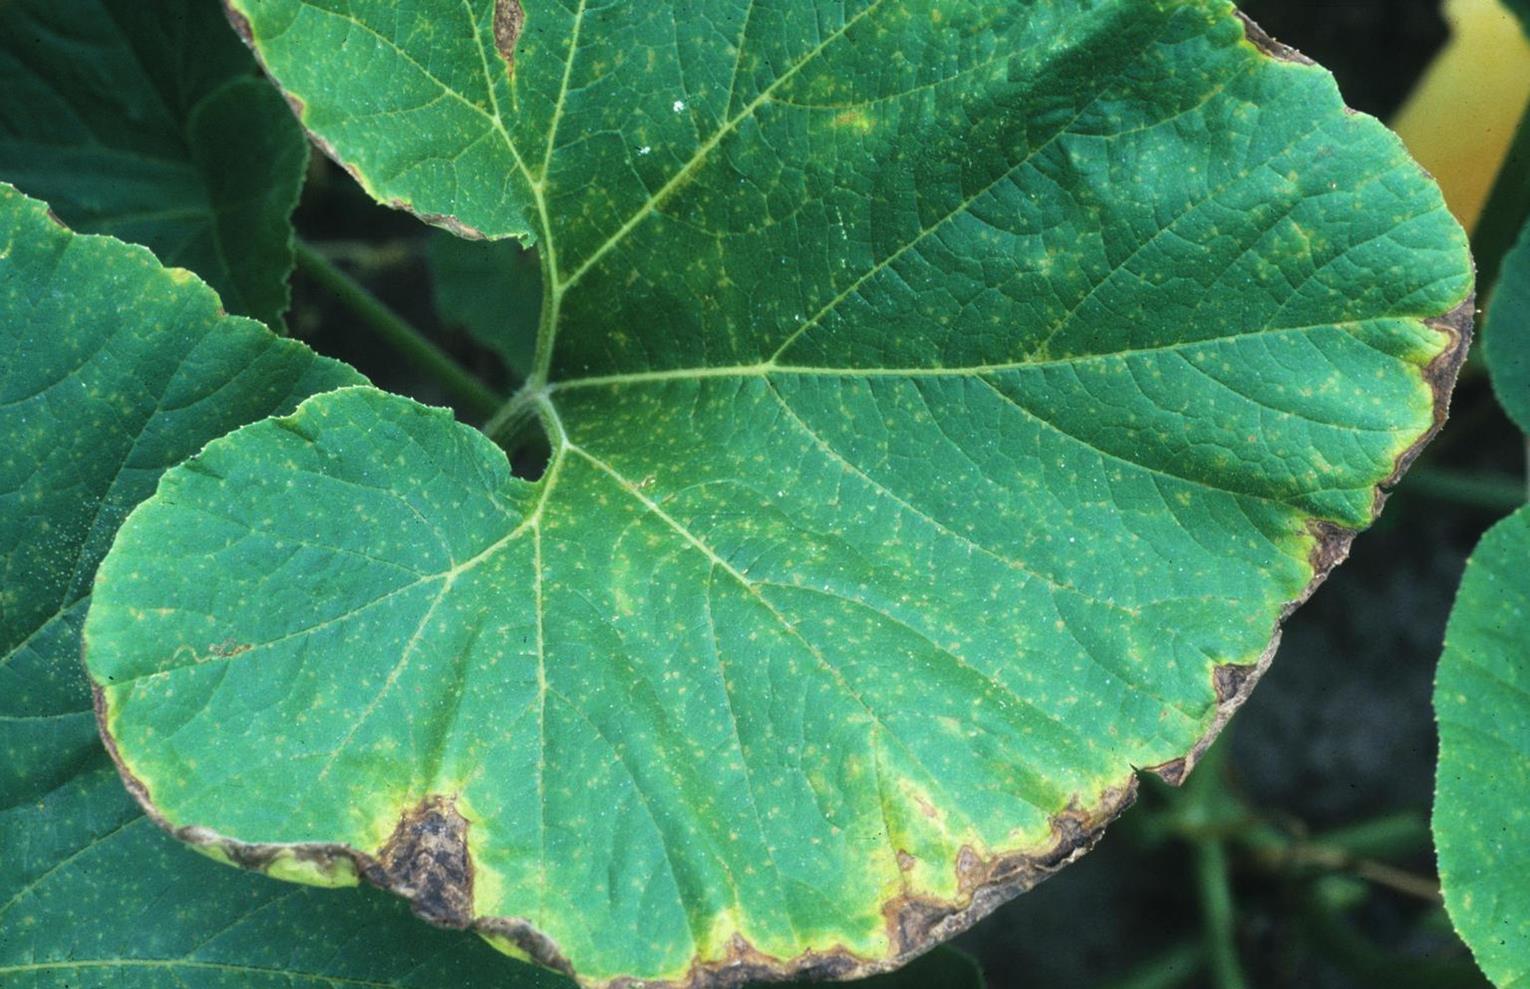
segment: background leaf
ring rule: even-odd
[[[1504,4],[1520,19],[1522,25],[1530,32],[1530,0],[1503,0]]]
[[[1442,5],[1451,26],[1446,45],[1418,83],[1410,97],[1391,122],[1419,162],[1441,183],[1448,205],[1467,229],[1477,233],[1479,225],[1495,221],[1495,207],[1487,201],[1501,163],[1514,157],[1515,126],[1530,99],[1530,39],[1499,0],[1448,0]]]
[[[1530,586],[1525,576],[1530,553],[1530,509],[1522,509],[1489,530],[1469,562],[1448,628],[1436,686],[1435,705],[1440,731],[1438,785],[1433,826],[1446,905],[1455,924],[1485,973],[1502,989],[1530,986],[1530,850],[1530,652]]]
[[[0,177],[43,199],[76,230],[111,234],[150,247],[164,263],[189,268],[210,282],[230,311],[278,325],[288,303],[287,278],[293,267],[289,218],[298,196],[307,159],[307,143],[281,98],[256,76],[254,63],[222,16],[218,3],[202,0],[87,0],[63,4],[39,0],[11,0],[0,7]]]
[[[1494,391],[1500,403],[1521,430],[1530,435],[1530,225],[1522,230],[1515,246],[1504,258],[1498,283],[1493,295],[1484,333],[1484,356],[1492,376]]]
[[[442,232],[430,238],[426,255],[429,264],[436,306],[444,323],[465,330],[484,345],[495,351],[519,380],[524,380],[532,371],[539,314],[542,298],[541,275],[536,256],[513,241],[485,242],[466,240]]]

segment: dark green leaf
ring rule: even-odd
[[[216,288],[228,310],[277,325],[288,304],[287,278],[292,269],[290,213],[296,203],[307,159],[306,141],[280,96],[253,74],[255,66],[212,0],[10,0],[0,6],[0,178],[45,201],[76,230],[111,234],[150,247],[164,263],[192,269]]]
[[[524,380],[532,371],[542,293],[541,276],[535,256],[513,241],[487,242],[468,240],[442,233],[432,236],[427,253],[438,311],[444,322],[467,330],[479,342],[497,352],[517,377]]]
[[[1530,32],[1530,0],[1502,0],[1505,4],[1519,19],[1523,27]]]
[[[429,929],[412,918],[403,904],[370,892],[299,889],[231,870],[188,851],[152,824],[127,795],[99,747],[91,764],[51,793],[0,811],[0,952],[0,984],[10,989],[166,989],[334,989],[353,986],[374,989],[569,989],[569,982],[551,973],[511,963],[474,936]]]
[[[1501,989],[1530,987],[1530,784],[1530,551],[1530,507],[1500,522],[1484,537],[1469,562],[1447,630],[1436,686],[1435,705],[1440,734],[1438,784],[1433,825],[1443,891],[1450,916],[1486,975]]]
[[[1521,231],[1517,244],[1504,258],[1484,330],[1484,353],[1499,402],[1522,431],[1530,436],[1530,225]]]
[[[360,381],[355,373],[251,322],[217,314],[214,294],[181,272],[163,270],[145,250],[106,239],[73,235],[48,218],[42,205],[0,185],[0,432],[8,441],[0,460],[0,554],[5,578],[0,619],[0,984],[8,989],[280,987],[331,989],[336,985],[449,989],[567,986],[562,979],[508,963],[476,938],[432,931],[377,895],[300,891],[224,868],[189,852],[150,823],[124,790],[96,736],[89,691],[80,667],[79,627],[97,562],[123,517],[152,490],[164,469],[240,423],[289,408],[307,394]]]

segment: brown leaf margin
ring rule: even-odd
[[[1086,799],[1075,795],[1068,807],[1050,818],[1050,835],[1043,844],[984,858],[964,845],[954,863],[959,897],[947,901],[906,891],[881,905],[892,954],[872,959],[836,946],[783,959],[764,954],[736,933],[723,959],[695,960],[680,981],[621,977],[600,981],[580,978],[554,941],[523,918],[472,916],[473,864],[466,845],[467,822],[448,795],[431,795],[402,815],[391,837],[373,854],[339,843],[246,843],[198,826],[172,825],[153,805],[147,786],[129,770],[107,728],[109,716],[103,688],[91,681],[95,712],[101,737],[126,786],[151,820],[180,840],[242,868],[268,873],[281,863],[295,863],[342,886],[357,876],[406,899],[417,916],[439,927],[474,931],[592,989],[737,989],[756,982],[857,979],[891,971],[958,934],[1091,850],[1109,825],[1135,802],[1140,772],[1152,772],[1175,787],[1181,785],[1267,671],[1278,649],[1284,623],[1347,557],[1358,531],[1315,519],[1307,526],[1315,541],[1308,560],[1314,574],[1302,591],[1282,608],[1265,649],[1253,664],[1218,664],[1210,671],[1216,706],[1211,725],[1184,756],[1155,766],[1133,767],[1123,780]],[[1450,312],[1422,320],[1425,326],[1445,336],[1445,347],[1421,372],[1434,398],[1431,426],[1397,458],[1392,471],[1374,491],[1370,522],[1379,516],[1390,492],[1447,421],[1451,394],[1473,336],[1476,297],[1472,292]],[[1317,62],[1277,41],[1239,10],[1247,41],[1261,54],[1278,62],[1317,68]],[[473,240],[485,235],[450,216],[415,213],[422,220]],[[317,147],[367,187],[364,177],[318,136],[308,132]],[[248,21],[224,0],[230,20],[251,49],[255,49]],[[282,90],[301,122],[303,102]],[[507,3],[520,12],[520,0],[496,0],[496,14]],[[386,205],[414,212],[409,204],[394,200]],[[513,55],[500,51],[513,69]]]

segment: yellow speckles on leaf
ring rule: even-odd
[[[871,132],[876,126],[876,118],[865,111],[857,109],[842,111],[832,119],[835,127],[853,130],[863,134]]]

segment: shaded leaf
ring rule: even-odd
[[[1435,706],[1440,732],[1439,768],[1433,825],[1443,892],[1450,916],[1486,975],[1502,989],[1530,986],[1530,779],[1530,586],[1525,569],[1530,557],[1530,509],[1522,509],[1489,530],[1469,561],[1447,630],[1436,683]]]
[[[1530,0],[1503,0],[1504,4],[1518,17],[1523,27],[1530,31]]]
[[[1496,396],[1510,417],[1523,432],[1530,435],[1530,225],[1522,230],[1515,246],[1504,258],[1486,322],[1483,348]]]
[[[510,370],[522,380],[532,371],[542,293],[540,273],[535,255],[511,241],[485,242],[466,240],[442,233],[431,238],[427,252],[437,309],[444,323],[463,328],[479,342],[497,352]]]
[[[293,266],[289,217],[300,192],[307,156],[307,143],[280,97],[254,75],[255,65],[223,18],[217,3],[205,0],[91,0],[62,4],[42,0],[15,0],[0,5],[0,176],[48,203],[73,229],[110,234],[150,247],[164,263],[194,270],[217,290],[228,310],[278,325],[289,301],[287,279]]]
[[[544,362],[501,420],[539,414],[554,451],[542,480],[515,479],[495,445],[441,413],[364,387],[334,392],[211,444],[128,523],[103,571],[85,637],[123,769],[180,836],[228,855],[271,857],[313,882],[367,877],[407,895],[435,923],[466,926],[591,982],[865,974],[913,957],[1085,850],[1132,797],[1137,766],[1181,779],[1259,676],[1282,618],[1328,571],[1442,415],[1469,323],[1471,275],[1464,239],[1434,188],[1376,121],[1344,112],[1329,76],[1276,46],[1219,2],[1002,3],[950,0],[620,6],[240,0],[236,20],[315,132],[376,196],[461,232],[535,239],[546,261]]]

